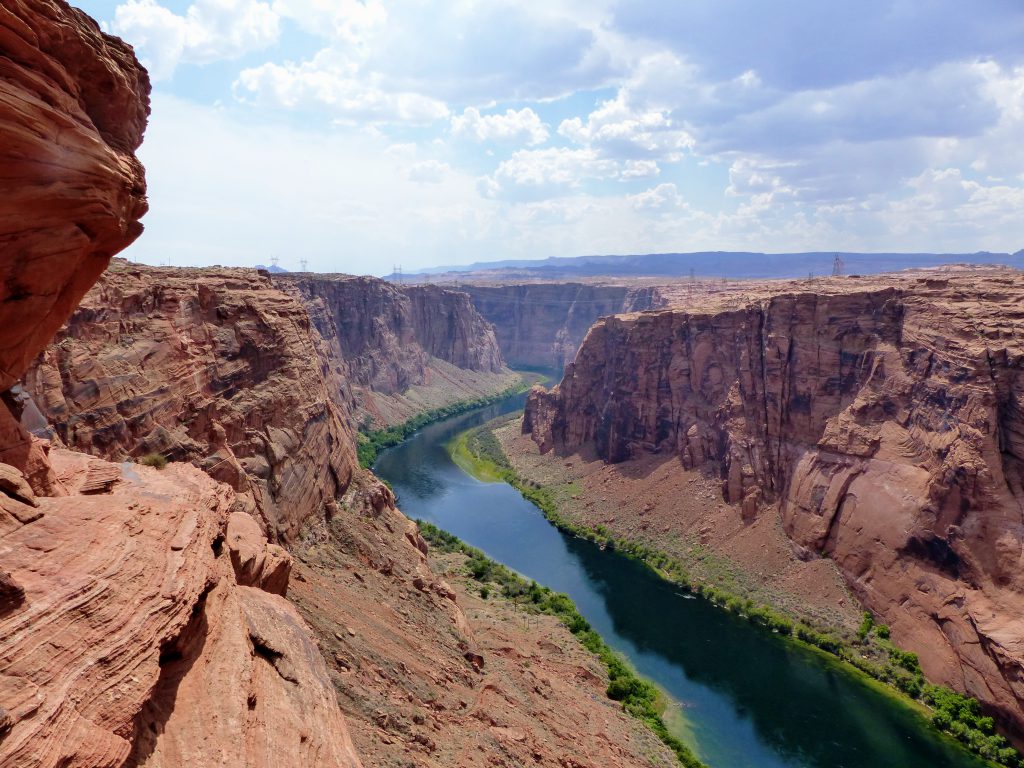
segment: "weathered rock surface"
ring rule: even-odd
[[[133,465],[120,466],[59,448],[30,435],[22,421],[39,427],[40,415],[24,392],[13,386],[117,251],[138,236],[146,207],[143,169],[134,156],[148,115],[148,78],[127,45],[102,34],[92,20],[58,0],[11,0],[0,9],[0,163],[8,184],[0,201],[0,392],[0,703],[0,766],[94,768],[130,765],[262,765],[359,766],[321,658],[304,622],[282,596],[236,583],[235,559],[243,581],[283,592],[288,574],[275,547],[239,536],[231,553],[224,545],[229,516],[245,514],[234,491],[187,464],[173,464],[163,472]],[[185,712],[205,715],[189,722]]]
[[[191,461],[237,491],[249,510],[256,510],[272,540],[290,541],[309,517],[327,514],[347,487],[356,464],[350,413],[351,394],[338,363],[330,361],[324,341],[311,326],[305,306],[255,271],[219,268],[186,270],[139,267],[118,261],[105,273],[26,376],[26,388],[65,445],[109,459],[138,458],[155,452],[177,461]]]
[[[808,555],[833,557],[861,602],[892,625],[895,640],[919,654],[926,676],[977,696],[1008,725],[1024,733],[1024,681],[1022,542],[1024,531],[1024,312],[1020,304],[1024,280],[1017,272],[971,276],[881,279],[860,290],[834,281],[817,292],[768,294],[704,311],[669,310],[607,318],[596,323],[561,383],[551,392],[533,390],[523,427],[542,448],[570,452],[589,442],[603,459],[615,462],[650,450],[677,455],[685,468],[700,468],[720,478],[723,496],[751,519],[761,514],[780,514],[786,532]]]
[[[492,326],[475,310],[466,294],[429,285],[399,286],[375,278],[325,275],[277,276],[274,283],[300,297],[308,309],[313,323],[329,346],[332,360],[339,361],[354,389],[359,418],[369,416],[379,424],[398,423],[421,411],[499,391],[514,381],[506,368]]]
[[[0,167],[3,171],[3,200],[0,209],[0,344],[0,392],[10,388],[108,264],[110,257],[131,243],[142,231],[139,218],[147,211],[144,172],[133,151],[140,145],[149,110],[149,79],[126,44],[101,32],[93,20],[60,0],[8,0],[0,8]]]
[[[471,297],[474,306],[485,319],[493,325],[501,351],[512,366],[540,367],[562,370],[574,357],[589,328],[599,317],[617,313],[638,311],[665,306],[658,288],[652,286],[602,285],[566,282],[562,283],[531,283],[500,285],[467,284],[459,287]]]
[[[0,743],[0,764],[13,766],[232,765],[359,766],[321,659],[305,624],[284,597],[238,585],[224,538],[234,500],[234,491],[187,464],[173,464],[163,471],[131,465],[119,469],[121,478],[107,494],[79,495],[79,486],[97,460],[61,449],[54,452],[55,469],[71,495],[38,499],[40,517],[26,524],[5,523],[0,534],[0,560],[24,593],[19,605],[0,613],[0,697],[12,725]]]

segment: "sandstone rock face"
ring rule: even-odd
[[[1020,734],[1024,725],[1024,681],[1022,542],[1024,534],[1024,312],[1019,303],[1024,281],[1017,272],[993,276],[892,281],[891,287],[768,296],[709,312],[670,310],[606,318],[596,323],[558,388],[531,392],[523,427],[543,449],[573,449],[590,441],[605,460],[618,461],[642,451],[674,452],[686,468],[701,468],[720,477],[724,499],[742,506],[745,515],[779,514],[789,536],[811,556],[832,556],[863,603],[892,626],[896,641],[919,654],[926,676],[978,697]]]
[[[4,183],[0,229],[0,369],[0,391],[8,390],[56,331],[115,254],[133,241],[142,230],[139,218],[147,211],[144,171],[133,152],[141,142],[149,110],[149,78],[125,43],[101,33],[95,22],[60,0],[9,0],[0,9],[0,157]]]
[[[282,596],[239,585],[224,540],[235,492],[187,464],[172,464],[162,471],[134,465],[113,465],[60,449],[54,455],[54,467],[70,495],[38,499],[37,517],[25,524],[5,510],[0,516],[0,559],[11,573],[0,582],[15,581],[23,593],[16,606],[0,610],[0,694],[10,721],[9,731],[0,743],[0,764],[16,766],[228,765],[241,766],[278,765],[359,766],[322,662],[305,624]],[[94,469],[111,469],[120,478],[106,494],[80,495],[82,484]]]
[[[512,366],[540,367],[562,370],[574,357],[590,326],[600,317],[616,313],[639,311],[663,306],[658,289],[653,287],[640,288],[617,285],[595,285],[580,283],[528,283],[504,285],[467,285],[460,288],[470,295],[474,306],[486,320],[493,324],[501,351]]]
[[[466,294],[433,286],[399,286],[375,278],[323,275],[275,275],[274,283],[298,297],[306,306],[314,326],[328,343],[330,359],[342,368],[353,389],[356,416],[360,422],[380,426],[399,423],[423,411],[500,392],[518,380],[506,367],[490,324],[476,311]]]
[[[499,372],[503,367],[503,361],[491,328],[473,308],[465,294],[432,286],[397,286],[375,278],[317,276],[293,278],[277,277],[277,281],[296,290],[309,306],[313,323],[332,347],[335,358],[346,361],[348,376],[353,383],[386,394],[401,392],[425,381],[432,357],[462,368],[477,371]]]
[[[100,280],[26,376],[26,387],[62,442],[72,448],[114,460],[157,452],[175,461],[191,461],[236,490],[250,511],[257,511],[271,540],[289,542],[309,517],[329,514],[334,498],[345,492],[356,464],[349,406],[351,396],[338,363],[329,360],[326,345],[311,325],[304,305],[252,270],[211,269],[183,270],[137,267],[118,261]]]

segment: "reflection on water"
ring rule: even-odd
[[[919,725],[918,718],[809,651],[797,648],[716,608],[703,599],[690,599],[637,563],[587,542],[560,533],[511,487],[503,483],[481,483],[461,471],[450,460],[443,445],[457,433],[499,415],[523,408],[524,394],[425,428],[405,443],[383,453],[373,469],[394,487],[402,510],[411,517],[429,520],[525,575],[556,590],[570,594],[585,617],[613,648],[625,654],[642,674],[655,681],[679,703],[682,712],[668,717],[712,768],[770,768],[790,766],[837,768],[980,768],[981,763]]]

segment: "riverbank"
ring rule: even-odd
[[[361,473],[330,519],[313,521],[296,547],[289,597],[315,633],[340,705],[363,764],[377,768],[471,768],[485,764],[497,768],[586,765],[619,768],[669,768],[678,764],[672,752],[651,732],[605,695],[608,681],[601,663],[572,636],[566,626],[554,615],[527,613],[495,587],[487,599],[480,595],[482,584],[466,572],[466,556],[427,546],[413,523],[387,501],[389,495],[370,473]]]
[[[600,636],[581,615],[569,597],[526,579],[445,531],[427,522],[418,521],[421,533],[430,545],[441,552],[464,555],[460,565],[464,573],[480,584],[479,593],[483,599],[495,598],[510,601],[525,614],[545,614],[558,618],[582,646],[603,665],[608,681],[605,694],[611,700],[620,702],[624,711],[644,724],[671,750],[684,768],[707,768],[687,747],[670,733],[662,717],[665,707],[664,695],[650,682],[639,677],[627,663],[612,651]]]
[[[403,422],[384,428],[374,430],[362,426],[357,435],[357,453],[360,466],[366,469],[370,468],[382,450],[397,445],[421,428],[444,419],[498,402],[514,395],[528,391],[534,384],[543,382],[547,378],[544,374],[528,371],[514,371],[520,377],[517,382],[491,395],[454,402],[445,406],[423,411]]]
[[[729,590],[721,583],[694,576],[679,557],[654,545],[660,531],[653,529],[643,542],[626,537],[617,526],[614,513],[601,512],[600,523],[584,513],[588,490],[577,480],[555,486],[537,482],[545,477],[539,472],[526,476],[523,461],[511,461],[504,448],[518,431],[517,421],[501,426],[491,423],[460,435],[448,444],[454,460],[467,471],[480,473],[481,480],[503,480],[516,488],[560,529],[621,552],[646,564],[663,578],[708,599],[726,611],[800,645],[822,651],[851,674],[859,674],[880,682],[890,697],[921,713],[927,703],[927,717],[936,729],[955,738],[975,754],[1001,765],[1015,768],[1021,764],[1020,755],[996,732],[991,718],[982,716],[978,703],[945,688],[929,685],[923,678],[915,656],[896,647],[888,640],[888,630],[858,611],[859,620],[854,627],[840,625],[839,631],[815,621]],[[582,460],[575,455],[563,462],[567,467]],[[679,503],[679,498],[670,494],[666,504]],[[563,461],[545,457],[546,465]]]

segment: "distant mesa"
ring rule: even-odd
[[[824,276],[832,274],[836,256],[842,259],[844,273],[862,275],[916,269],[927,269],[947,265],[998,265],[1024,269],[1024,249],[1013,253],[911,253],[891,252],[867,253],[830,251],[775,253],[713,251],[624,255],[597,255],[479,262],[467,265],[435,267],[404,276],[406,280],[434,276],[438,279],[475,279],[473,277],[560,280],[594,277],[723,277],[737,279],[803,278],[809,275]],[[394,280],[397,275],[390,275],[387,279]]]
[[[262,264],[255,265],[255,269],[262,270],[272,273],[287,273],[291,271],[276,265],[266,266]]]

